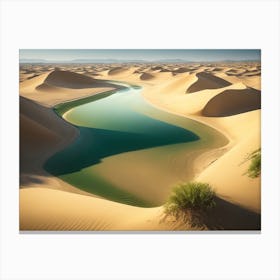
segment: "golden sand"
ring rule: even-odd
[[[232,64],[234,65],[157,65],[135,65],[122,67],[118,65],[98,66],[92,68],[69,66],[61,69],[82,74],[79,76],[56,69],[56,76],[50,67],[38,67],[31,73],[21,70],[20,75],[21,133],[21,178],[20,201],[20,230],[156,230],[197,229],[188,224],[180,225],[176,222],[163,219],[163,207],[149,208],[140,208],[122,204],[95,197],[66,183],[43,170],[43,164],[52,154],[66,146],[78,136],[78,130],[60,118],[50,109],[56,104],[114,89],[101,81],[109,79],[143,86],[142,96],[151,104],[163,110],[202,122],[222,132],[230,141],[226,147],[199,155],[193,159],[193,166],[204,166],[197,170],[194,180],[211,183],[222,202],[217,208],[224,212],[212,214],[220,221],[220,228],[235,229],[256,229],[260,226],[253,213],[260,213],[260,178],[252,179],[245,175],[249,162],[244,162],[247,155],[260,147],[260,100],[250,93],[260,89],[260,70],[258,65]]]

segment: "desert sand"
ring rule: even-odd
[[[261,71],[259,63],[238,63],[220,64],[168,64],[156,65],[152,64],[68,65],[21,65],[20,72],[20,130],[21,134],[20,145],[21,182],[20,189],[20,230],[186,230],[209,229],[260,229],[261,196],[260,189],[260,177],[252,179],[244,175],[250,163],[245,160],[248,155],[260,147],[260,117],[261,113],[260,86],[260,75]],[[228,140],[228,144],[220,148],[197,154],[191,158],[194,172],[190,173],[190,179],[210,183],[214,188],[218,196],[217,207],[210,214],[203,227],[197,227],[187,222],[183,224],[164,215],[163,207],[143,208],[113,202],[83,191],[46,172],[43,167],[44,162],[52,155],[75,140],[79,135],[79,130],[56,115],[52,107],[60,103],[102,93],[119,88],[107,80],[119,81],[141,86],[143,96],[148,103],[162,110],[204,123],[222,133]]]

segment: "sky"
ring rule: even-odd
[[[260,50],[254,49],[234,49],[236,50],[224,49],[220,50],[216,49],[209,50],[205,49],[198,49],[194,50],[186,49],[129,49],[128,50],[122,49],[105,49],[101,50],[95,49],[20,49],[20,61],[26,61],[43,60],[57,62],[64,62],[76,60],[99,60],[118,60],[122,62],[134,60],[157,61],[162,60],[175,60],[193,61],[197,62],[201,61],[205,62],[210,61],[215,61],[234,60],[238,61],[243,60],[260,60]]]

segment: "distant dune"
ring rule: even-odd
[[[187,63],[135,64],[131,65],[114,63],[106,65],[29,65],[21,66],[20,73],[20,221],[20,230],[177,230],[183,228],[175,220],[165,221],[162,207],[144,208],[130,206],[103,199],[74,187],[45,171],[43,165],[51,155],[69,145],[78,135],[76,128],[63,120],[52,109],[56,104],[116,89],[118,85],[110,84],[109,80],[113,80],[141,86],[143,97],[152,105],[160,109],[195,120],[215,128],[228,138],[228,145],[190,158],[186,162],[184,152],[181,157],[172,158],[172,168],[176,169],[177,174],[182,171],[193,175],[195,180],[209,183],[214,187],[220,201],[215,210],[217,217],[209,217],[220,225],[216,229],[260,229],[259,221],[247,214],[251,211],[261,213],[261,199],[260,177],[253,179],[244,175],[250,163],[244,161],[247,155],[260,147],[261,83],[261,66],[257,63],[223,63],[203,64]],[[119,169],[130,172],[129,177],[112,173],[112,178],[117,178],[122,188],[128,186],[130,180],[135,180],[134,172],[139,166],[133,165],[136,154],[131,155],[124,153],[117,156],[132,159],[124,161],[124,166],[115,168],[119,158],[115,158],[111,163],[105,158],[103,164],[108,164],[103,171]],[[155,174],[154,162],[145,160],[145,151],[140,151],[138,156],[144,165],[139,169],[146,174]],[[187,221],[183,229],[196,230]],[[150,195],[146,185],[140,184],[146,195]],[[168,177],[168,173],[161,168],[158,173]],[[97,80],[89,75],[99,75]],[[179,170],[182,161],[184,167]],[[154,175],[149,177],[152,181]]]
[[[192,69],[184,67],[181,67],[177,69],[172,71],[172,72],[174,75],[184,73],[193,71],[192,70]]]
[[[256,90],[252,88],[246,88],[248,89],[226,90],[219,94],[213,97],[206,105],[202,111],[202,116],[213,117],[220,117],[229,116],[246,112],[262,108],[261,107],[261,98],[260,91]]]
[[[161,70],[163,68],[160,66],[155,66],[151,67],[151,70]]]
[[[116,68],[112,68],[112,69],[108,71],[108,75],[116,75],[121,73],[127,70],[126,68],[120,67],[114,67]]]
[[[56,70],[50,73],[45,80],[43,84],[38,86],[37,89],[44,89],[44,90],[48,88],[48,86],[61,87],[65,88],[76,89],[89,88],[99,86],[104,86],[104,84],[101,85],[99,81],[88,76],[68,71],[64,71]]]
[[[143,80],[149,80],[154,78],[154,76],[148,73],[143,73],[140,75],[140,79]]]
[[[202,72],[201,73],[197,73],[196,76],[198,80],[191,85],[187,90],[187,93],[194,93],[194,92],[203,90],[208,89],[215,89],[225,87],[231,85],[231,83],[227,81],[208,73]]]

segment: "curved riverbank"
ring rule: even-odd
[[[144,207],[152,207],[162,205],[168,196],[171,189],[175,184],[192,179],[199,169],[193,165],[196,159],[210,150],[219,148],[227,143],[227,138],[211,128],[192,120],[159,110],[149,105],[143,98],[138,87],[131,87],[127,89],[105,93],[91,97],[58,105],[55,109],[64,118],[79,129],[80,134],[76,141],[49,159],[44,166],[48,172],[78,188],[104,198],[122,203]]]
[[[200,156],[195,160],[194,165],[200,167],[195,177],[196,180],[210,183],[215,189],[218,196],[231,203],[238,205],[256,213],[261,213],[261,177],[253,179],[245,175],[249,167],[250,161],[246,161],[246,157],[261,146],[260,120],[261,114],[260,109],[224,117],[207,117],[203,116],[198,108],[203,108],[203,104],[207,103],[209,99],[223,91],[223,89],[215,90],[203,91],[191,94],[186,94],[175,87],[173,88],[174,94],[168,94],[162,85],[160,90],[147,87],[143,93],[144,98],[152,105],[163,110],[177,114],[183,117],[192,119],[211,127],[220,132],[228,139],[228,144],[220,149],[210,151]],[[229,86],[236,89],[244,88],[244,84],[239,83]]]
[[[252,179],[243,175],[248,167],[248,162],[244,163],[244,157],[250,151],[259,147],[260,110],[223,118],[207,118],[200,116],[197,110],[211,98],[223,89],[199,92],[189,95],[185,93],[186,89],[193,80],[191,75],[187,73],[174,76],[169,73],[153,73],[153,80],[140,80],[133,66],[127,75],[114,76],[114,80],[123,81],[144,86],[143,96],[151,100],[151,106],[157,105],[160,112],[168,110],[173,119],[174,114],[181,114],[183,119],[193,118],[217,129],[229,138],[234,146],[222,156],[218,155],[215,148],[208,151],[196,151],[201,155],[181,152],[176,145],[169,145],[170,152],[161,153],[166,146],[155,147],[113,155],[102,159],[103,169],[99,165],[95,165],[102,176],[108,174],[108,170],[116,171],[110,174],[110,180],[115,180],[117,175],[118,182],[126,191],[131,186],[125,185],[131,180],[135,180],[133,173],[142,171],[138,177],[139,187],[133,191],[139,192],[139,196],[159,197],[157,191],[150,192],[145,189],[145,177],[152,178],[155,173],[160,177],[156,182],[150,182],[163,195],[161,186],[166,182],[166,169],[159,166],[157,161],[151,159],[151,149],[154,157],[159,161],[166,162],[167,170],[174,169],[181,180],[195,179],[201,181],[210,183],[216,190],[219,197],[213,216],[209,217],[207,229],[231,229],[235,230],[260,229],[260,216],[249,211],[260,212],[260,178]],[[92,88],[70,89],[67,83],[61,87],[44,88],[39,86],[45,81],[47,73],[20,83],[20,95],[33,100],[34,108],[28,105],[27,111],[30,121],[24,124],[30,129],[30,123],[40,127],[30,138],[26,143],[21,139],[21,151],[28,156],[20,175],[30,178],[20,191],[20,230],[27,230],[197,230],[188,223],[178,224],[173,220],[168,221],[164,218],[163,207],[144,208],[127,205],[96,197],[92,194],[72,186],[58,177],[53,176],[42,169],[47,154],[51,154],[68,146],[71,141],[76,141],[79,134],[77,128],[60,118],[50,107],[62,102],[104,92],[104,88],[94,87],[95,79]],[[55,136],[53,142],[45,141],[45,134]],[[98,78],[106,80],[110,78],[104,71]],[[124,173],[127,168],[131,168],[130,178],[125,177]],[[149,110],[144,114],[156,118],[158,114],[152,114]],[[171,154],[175,149],[179,152],[172,157],[164,154]],[[241,88],[240,84],[233,84],[231,88]],[[105,84],[107,90],[112,90],[112,86]],[[180,165],[188,168],[175,169]],[[139,164],[133,164],[136,158]],[[167,196],[170,190],[166,189]],[[226,152],[221,148],[221,153]],[[21,161],[26,158],[21,156]],[[65,131],[68,126],[69,132]],[[156,165],[157,171],[153,169]],[[25,111],[21,111],[25,116]]]

